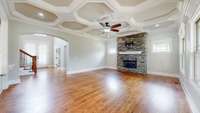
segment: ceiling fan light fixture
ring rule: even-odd
[[[106,28],[105,27],[104,32],[106,32],[106,33],[111,31],[110,28]]]

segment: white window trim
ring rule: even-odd
[[[192,61],[193,70],[192,68],[193,73],[192,71],[193,77],[193,79],[198,86],[199,84],[200,86],[199,82],[200,84],[200,81],[197,76],[196,73],[196,61],[195,63],[196,59],[196,55],[197,57],[200,53],[200,45],[197,45],[197,32],[196,23],[200,18],[200,6],[199,6],[192,17],[192,19],[190,21],[191,26],[190,31],[191,29],[190,33],[191,32],[190,36],[191,40],[191,50],[193,51],[191,51],[193,54],[193,63]]]
[[[169,39],[165,39],[167,40],[163,40],[153,41],[152,43],[151,52],[156,54],[157,53],[169,53],[173,51],[172,48],[172,41]],[[168,42],[169,49],[168,47],[169,51],[155,51],[154,49],[154,45],[157,44],[162,43],[166,43],[164,42]]]

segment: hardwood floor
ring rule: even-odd
[[[96,71],[79,74],[71,75],[66,75],[62,72],[54,69],[47,70],[43,70],[39,71],[36,77],[31,76],[22,78],[22,83],[11,87],[7,90],[1,94],[0,101],[0,113],[191,113],[187,103],[186,98],[178,80],[173,78],[160,77],[156,76],[146,76],[125,72],[121,72],[114,70],[105,69]]]

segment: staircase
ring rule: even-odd
[[[37,73],[37,56],[34,56],[21,49],[19,50],[20,54],[20,75],[28,75],[32,74],[36,75]]]

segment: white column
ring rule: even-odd
[[[4,9],[2,1],[0,1],[0,16],[1,20],[0,31],[0,73],[1,85],[2,89],[8,88],[7,87],[7,80],[8,64],[8,21],[6,13]]]

